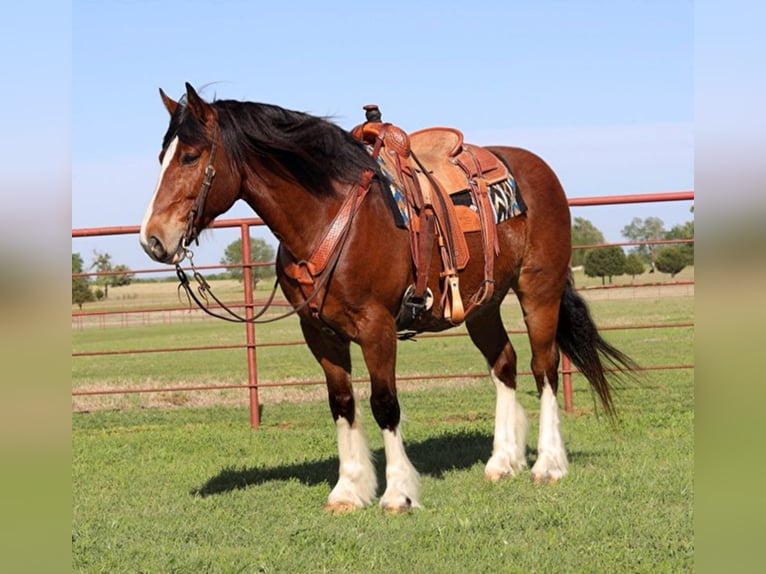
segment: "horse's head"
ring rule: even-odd
[[[160,90],[162,100],[171,117],[159,157],[161,168],[157,185],[142,222],[140,233],[141,245],[150,257],[159,262],[173,264],[183,260],[186,248],[215,217],[228,210],[236,200],[240,192],[241,178],[230,161],[221,143],[221,136],[215,107],[203,101],[191,85],[187,83],[185,101],[175,101]]]

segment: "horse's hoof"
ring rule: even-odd
[[[324,505],[323,510],[326,512],[336,515],[344,514],[352,512],[358,509],[359,507],[351,502],[345,501],[338,502],[329,502]]]
[[[546,483],[553,484],[558,482],[564,476],[559,476],[555,474],[550,474],[534,475],[533,473],[532,479],[534,484],[541,484]]]
[[[412,500],[408,497],[406,497],[402,504],[398,504],[382,503],[381,507],[384,512],[391,514],[400,514],[408,512],[412,510],[413,506]]]
[[[497,482],[507,477],[511,476],[511,474],[506,472],[500,472],[494,471],[492,472],[485,472],[484,475],[485,480],[492,482]]]

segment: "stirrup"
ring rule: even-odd
[[[423,313],[431,309],[433,302],[433,295],[431,289],[427,288],[425,294],[421,296],[415,296],[415,285],[411,284],[406,290],[402,298],[402,302],[398,313],[396,317],[396,325],[397,333],[399,338],[410,338],[417,333],[407,328]]]

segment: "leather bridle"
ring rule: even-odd
[[[204,211],[206,200],[216,172],[213,164],[214,164],[218,143],[219,129],[217,123],[216,126],[207,167],[205,168],[204,177],[199,189],[195,202],[190,211],[187,217],[187,226],[183,236],[181,246],[186,255],[188,247],[193,240],[197,246],[198,244],[199,234],[197,230],[197,220]]]

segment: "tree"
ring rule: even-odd
[[[123,264],[119,264],[113,267],[112,271],[117,272],[124,272],[122,273],[109,276],[109,284],[114,287],[125,286],[130,285],[133,279],[133,274],[128,266]]]
[[[597,229],[593,223],[587,219],[580,217],[575,217],[571,230],[572,246],[581,245],[592,245],[605,243],[604,237],[601,231]],[[583,249],[572,249],[571,265],[575,267],[583,265],[587,254],[591,250]]]
[[[93,261],[91,264],[90,269],[94,269],[99,273],[106,273],[112,270],[111,255],[107,253],[101,253],[96,250],[93,251],[94,257]],[[103,299],[108,298],[108,288],[110,280],[110,275],[100,275],[95,278],[95,283],[100,286],[103,286]]]
[[[242,242],[241,238],[228,245],[225,249],[224,256],[220,261],[221,264],[228,265],[238,265],[236,267],[232,267],[227,270],[227,276],[240,280],[243,280],[242,268],[238,266],[242,264]],[[273,247],[271,246],[263,239],[250,237],[250,249],[251,261],[259,263],[269,263],[273,261],[275,252]],[[266,266],[252,266],[253,288],[262,279],[273,276],[274,271],[270,265]]]
[[[624,251],[618,246],[609,246],[590,250],[585,258],[584,268],[585,274],[591,277],[602,277],[602,284],[605,284],[605,277],[609,277],[609,283],[612,283],[612,277],[624,274],[626,258]]]
[[[644,274],[645,270],[645,265],[643,261],[640,256],[636,253],[629,253],[626,258],[625,263],[625,268],[624,273],[631,276],[634,280],[636,275]]]
[[[622,229],[622,235],[631,241],[655,241],[663,239],[665,234],[664,225],[663,221],[659,218],[655,217],[649,217],[644,220],[637,217]],[[633,248],[632,251],[639,254],[646,263],[648,263],[653,270],[654,267],[654,260],[657,249],[657,245],[650,245],[642,244]]]
[[[79,253],[72,253],[72,303],[77,305],[81,310],[83,303],[94,301],[95,297],[90,287],[88,278],[84,276],[75,276],[73,274],[82,273],[84,263],[82,258]]]
[[[689,221],[682,224],[676,225],[669,231],[665,233],[665,239],[694,239],[694,221]],[[677,245],[684,255],[686,265],[694,265],[694,243],[677,244]]]
[[[656,254],[655,265],[658,270],[664,273],[669,273],[673,278],[679,272],[686,267],[686,256],[683,251],[679,246],[671,245],[660,248]]]

